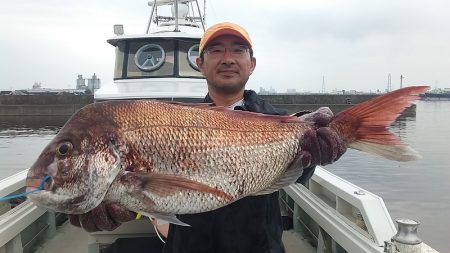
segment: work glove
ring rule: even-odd
[[[330,164],[338,160],[345,152],[347,148],[346,144],[339,136],[336,131],[328,126],[334,117],[334,115],[328,107],[322,107],[315,111],[299,115],[299,113],[295,114],[297,116],[303,121],[310,122],[315,126],[313,128],[306,131],[300,144],[302,155],[302,166],[309,165],[308,167],[316,165],[325,165]]]
[[[83,214],[73,215],[69,215],[69,220],[72,225],[82,228],[88,232],[103,231],[112,231],[123,223],[135,219],[136,213],[132,212],[128,210],[123,206],[115,203],[102,203],[92,210],[87,213]]]

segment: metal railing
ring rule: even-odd
[[[316,167],[315,173],[306,185],[296,184],[284,188],[280,195],[280,204],[282,211],[292,216],[294,230],[307,240],[316,248],[318,253],[327,252],[331,253],[344,252],[352,253],[371,252],[392,252],[387,250],[395,248],[397,252],[437,252],[424,243],[409,245],[395,241],[397,230],[387,210],[382,198],[359,187],[327,171],[320,167]],[[407,251],[413,248],[421,251]]]

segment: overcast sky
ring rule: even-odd
[[[256,0],[209,0],[206,5],[206,21],[208,26],[221,21],[230,21],[238,23],[245,27],[251,35],[257,60],[257,67],[247,86],[258,91],[260,86],[268,89],[272,87],[281,92],[291,88],[300,91],[320,91],[322,87],[322,77],[325,76],[325,91],[354,89],[367,91],[384,90],[387,86],[388,73],[392,74],[392,88],[399,88],[400,74],[405,76],[404,85],[428,84],[433,87],[450,87],[450,0],[416,0],[280,0],[276,1]],[[124,24],[125,34],[144,33],[151,10],[146,1],[136,0],[129,1],[47,0],[0,0],[0,90],[31,88],[34,82],[41,82],[43,87],[62,88],[74,88],[78,73],[89,78],[94,72],[104,83],[112,81],[114,58],[114,48],[105,41],[113,35],[113,24]]]

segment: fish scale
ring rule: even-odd
[[[119,130],[118,134],[122,140],[135,150],[140,150],[141,164],[149,164],[149,172],[177,174],[225,192],[235,198],[267,188],[273,180],[281,176],[285,167],[290,163],[297,152],[299,146],[295,128],[299,128],[298,124],[287,124],[281,128],[272,121],[268,120],[260,122],[250,118],[234,117],[224,116],[222,111],[207,111],[200,109],[183,106],[181,111],[176,105],[172,105],[167,109],[167,104],[150,101],[138,101],[132,105],[128,104],[123,108],[135,108],[131,111],[139,114],[135,117],[129,118],[129,110],[127,120],[121,121],[127,111],[122,108],[110,108],[106,110],[111,115]],[[150,197],[157,207],[150,211],[157,212],[177,212],[190,213],[215,209],[216,205],[226,203],[222,198],[210,193],[205,193],[193,191],[185,191],[185,193],[165,196],[158,196],[153,194],[143,197]],[[142,120],[139,116],[154,112],[156,108],[165,109],[165,114],[160,117],[152,117],[148,120]],[[168,203],[177,203],[188,196],[190,203],[198,203],[190,205],[174,206]],[[145,201],[137,202],[140,206],[133,207],[134,210],[142,209],[142,205]],[[186,118],[191,120],[183,121],[174,121],[173,118]],[[249,123],[253,126],[251,131],[247,130]],[[186,159],[192,161],[187,166]],[[262,175],[261,170],[269,170]],[[111,188],[115,187],[114,183]]]

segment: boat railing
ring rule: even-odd
[[[387,210],[382,198],[363,189],[317,166],[315,173],[306,185],[297,184],[286,187],[280,193],[280,205],[283,213],[292,216],[293,230],[311,243],[320,252],[347,252],[351,253],[370,252],[392,252],[385,249],[388,244],[390,249],[398,249],[404,245],[393,244],[392,238],[396,236],[396,228]],[[4,209],[0,216],[0,253],[12,253],[35,252],[46,240],[55,235],[60,218],[56,213],[39,208],[27,200],[10,209],[9,203],[0,202],[0,210]],[[146,218],[124,224],[114,231],[93,233],[88,235],[86,245],[89,253],[99,253],[101,248],[112,243],[119,238],[147,236],[155,236],[153,227]],[[10,177],[0,180],[0,198],[25,190],[26,169]],[[425,244],[421,243],[416,245],[405,245],[409,247],[421,247],[422,251],[416,252],[437,252]]]
[[[36,252],[44,243],[55,235],[57,230],[57,226],[67,220],[66,215],[46,210],[37,206],[29,200],[25,200],[16,206],[12,206],[9,202],[0,202],[0,253],[21,253]],[[96,232],[88,234],[86,244],[89,253],[99,253],[101,249],[112,243],[118,238],[137,237],[145,237],[156,236],[154,228],[148,219],[142,219],[125,223],[113,231]],[[25,191],[25,182],[28,169],[1,180],[0,181],[0,197],[4,197]]]
[[[306,238],[312,238],[312,244],[317,247],[324,244],[326,238],[330,238],[333,244],[338,245],[348,252],[383,252],[384,241],[389,240],[395,235],[396,229],[382,199],[378,196],[362,189],[318,166],[314,175],[305,186],[297,184],[285,187],[281,197],[285,210],[293,216],[293,222],[294,230],[300,233]]]
[[[280,205],[283,213],[291,216],[293,220],[293,230],[309,241],[311,245],[317,248],[317,252],[346,252],[350,253],[371,252],[394,252],[437,252],[423,242],[407,244],[394,241],[395,237],[398,236],[396,227],[393,222],[382,198],[351,183],[317,166],[314,175],[305,185],[295,184],[284,188],[280,194]]]
[[[6,202],[0,202],[1,207],[0,224],[0,252],[5,253],[34,252],[40,242],[52,237],[56,232],[56,225],[57,215],[53,212],[47,211],[38,207],[29,200],[26,200],[12,208],[10,203]],[[24,170],[14,175],[0,181],[0,198],[23,191],[25,187],[25,180],[28,170]]]

